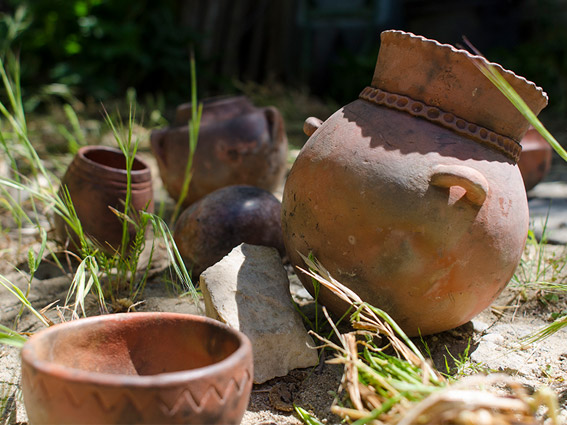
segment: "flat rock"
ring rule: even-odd
[[[261,383],[278,376],[286,376],[290,370],[314,366],[318,363],[317,351],[313,349],[314,343],[306,331],[300,316],[294,308],[289,287],[289,281],[277,250],[270,247],[241,244],[235,248],[218,263],[210,267],[201,274],[200,284],[205,302],[206,315],[241,331],[249,337],[253,346],[254,364],[254,383]]]

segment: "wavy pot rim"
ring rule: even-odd
[[[387,30],[380,33],[384,39],[392,36],[397,37],[412,39],[419,41],[425,44],[432,44],[437,47],[443,49],[447,49],[456,54],[463,55],[472,60],[479,60],[488,65],[495,67],[501,73],[518,79],[532,87],[546,98],[548,98],[548,96],[544,89],[532,81],[522,76],[517,74],[513,71],[505,68],[498,63],[489,60],[485,57],[480,55],[474,54],[464,49],[456,47],[447,43],[442,43],[434,39],[419,35],[408,31],[398,30]]]
[[[497,70],[502,76],[517,92],[536,115],[548,104],[548,97],[544,90],[533,82],[479,55],[472,54],[466,50],[412,33],[398,30],[382,31],[380,49],[371,83],[371,87],[385,91],[389,94],[406,96],[415,101],[419,101],[430,107],[439,108],[441,115],[447,113],[511,139],[518,144],[528,127],[528,121],[505,96],[481,71],[478,66],[483,64]]]

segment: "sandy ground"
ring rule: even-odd
[[[475,366],[461,370],[462,375],[478,371],[507,373],[533,390],[544,385],[551,387],[559,397],[562,408],[566,408],[567,394],[567,348],[564,331],[552,336],[540,343],[526,346],[521,344],[520,338],[531,334],[550,322],[551,313],[567,310],[567,297],[561,294],[555,297],[546,297],[541,293],[511,284],[490,308],[486,310],[471,322],[454,330],[427,337],[417,344],[427,344],[435,364],[442,371],[446,371],[446,362],[451,366],[467,348]],[[254,386],[249,406],[242,424],[297,424],[301,423],[291,410],[293,402],[311,412],[325,423],[340,423],[339,418],[330,413],[330,406],[341,379],[342,368],[322,363],[313,369],[292,371],[288,376],[274,379],[261,385]],[[198,310],[188,297],[179,298],[167,290],[164,282],[166,265],[165,258],[158,258],[139,311],[174,311],[194,314]],[[13,401],[0,416],[8,423],[26,423],[26,414],[18,388],[19,378],[19,353],[17,349],[0,345],[0,380],[3,396],[14,396]],[[20,241],[15,231],[7,231],[0,247],[0,272],[25,291],[27,284],[27,273],[14,270],[14,266],[25,271],[27,248],[36,246],[36,236],[29,230]],[[44,262],[32,283],[29,298],[36,308],[42,308],[58,300],[58,305],[63,305],[71,279],[48,262]],[[11,327],[21,308],[17,300],[0,286],[0,323]],[[33,316],[25,312],[18,326],[18,331],[35,332],[42,327]],[[546,258],[565,258],[565,245],[549,245]],[[305,303],[304,291],[296,284],[297,280],[290,271],[293,292]],[[533,259],[536,254],[533,250],[526,250],[525,261]],[[565,280],[565,271],[558,270],[556,276],[560,282]],[[55,311],[51,309],[49,314],[55,321],[59,320]],[[305,312],[313,311],[307,302]]]
[[[439,370],[446,371],[445,360],[451,365],[468,347],[477,370],[487,372],[502,372],[513,376],[520,382],[535,390],[543,385],[550,386],[558,394],[564,408],[567,397],[567,348],[563,331],[536,345],[523,346],[519,343],[521,337],[532,333],[548,323],[549,315],[565,304],[565,300],[560,299],[546,305],[533,294],[524,302],[522,292],[511,286],[498,299],[493,306],[469,323],[454,330],[431,336],[424,339]],[[249,406],[242,424],[301,424],[291,410],[293,403],[303,407],[327,423],[340,423],[339,418],[331,414],[330,406],[333,399],[332,392],[337,392],[342,374],[342,367],[328,365],[323,362],[313,369],[292,371],[288,376],[274,379],[263,384],[254,386]],[[17,349],[5,346],[0,349],[0,378],[4,395],[16,394],[12,423],[26,423],[26,416],[22,401],[18,395],[19,369],[19,355]],[[164,290],[164,284],[159,281],[158,274],[146,291],[143,303],[137,309],[141,311],[172,311],[197,314],[198,310],[188,297],[179,298]],[[33,283],[30,298],[35,306],[43,307],[56,300],[64,300],[70,281],[68,276],[51,276],[55,268],[46,266]],[[0,323],[10,326],[20,309],[20,304],[2,288],[0,294]],[[19,326],[20,331],[33,332],[43,328],[32,315],[24,313]],[[25,287],[25,282],[20,274],[14,274],[9,278]],[[460,373],[467,374],[476,371],[471,367]],[[291,289],[297,293],[304,293],[293,284]],[[52,309],[49,316],[57,320],[55,313]]]

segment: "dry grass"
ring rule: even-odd
[[[409,425],[432,424],[470,425],[475,424],[498,425],[522,425],[543,424],[545,417],[554,425],[559,425],[557,395],[545,387],[530,395],[525,388],[510,377],[497,374],[466,377],[455,382],[449,382],[431,366],[404,333],[386,313],[364,302],[352,291],[334,279],[322,265],[315,260],[303,257],[310,270],[300,270],[319,282],[352,307],[351,321],[354,331],[341,334],[327,314],[327,318],[334,331],[334,338],[327,338],[314,334],[323,343],[322,347],[332,350],[335,356],[327,362],[343,364],[344,372],[339,394],[344,393],[346,398],[336,397],[331,410],[348,423],[359,425],[367,423]]]

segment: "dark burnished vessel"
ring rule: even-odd
[[[174,228],[174,238],[181,254],[186,264],[193,271],[193,276],[197,276],[208,267],[220,260],[234,248],[242,243],[275,247],[283,257],[285,251],[283,242],[280,217],[281,213],[281,204],[272,194],[264,190],[253,186],[235,185],[220,189],[206,196],[189,207],[181,214]]]
[[[183,205],[187,206],[211,192],[223,187],[236,184],[253,185],[272,192],[282,184],[286,169],[287,153],[287,139],[282,116],[275,107],[256,107],[244,96],[206,99],[204,104],[197,146],[193,159],[192,178],[187,197]],[[188,137],[188,124],[191,114],[191,105],[185,104],[178,107],[175,123],[172,127],[151,132],[151,148],[157,160],[161,178],[168,193],[176,201],[180,196],[189,154]]]

